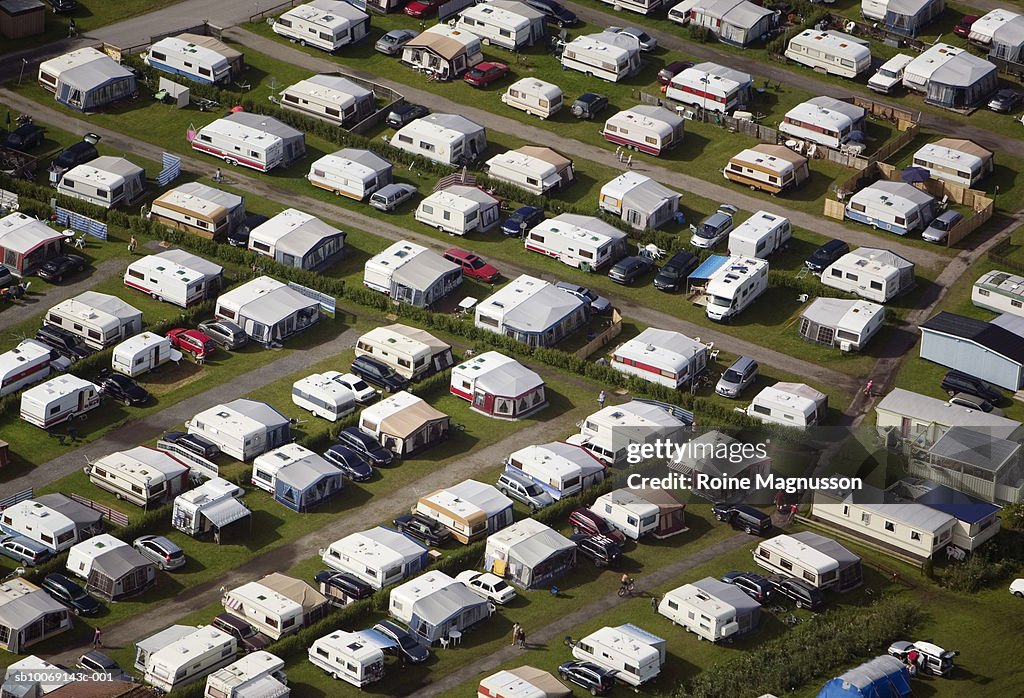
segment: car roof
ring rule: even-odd
[[[729,368],[739,370],[744,370],[752,364],[756,364],[756,361],[749,357],[741,356],[733,362]]]
[[[462,259],[467,259],[471,257],[476,257],[476,254],[459,248],[452,248],[447,250],[444,254],[448,256],[456,257]]]
[[[954,220],[958,218],[962,218],[962,214],[957,211],[953,210],[948,210],[936,217],[936,220],[940,220],[945,221]]]

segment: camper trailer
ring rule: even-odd
[[[278,640],[287,635],[297,633],[303,626],[303,608],[301,604],[279,592],[266,586],[257,580],[227,591],[221,599],[226,612],[248,623],[257,631],[274,640]]]
[[[675,625],[681,625],[684,629],[697,635],[699,638],[713,642],[725,641],[737,634],[740,628],[736,618],[737,613],[735,608],[691,584],[687,584],[665,593],[658,606],[658,613],[666,617]]]
[[[295,511],[302,512],[309,510],[335,496],[343,490],[344,482],[341,471],[321,456],[296,442],[277,447],[256,457],[253,462],[251,484],[272,494],[275,500]]]
[[[282,107],[348,129],[376,112],[376,99],[373,91],[364,87],[344,76],[328,74],[318,74],[287,87],[280,94],[280,103]]]
[[[1024,316],[1024,277],[999,270],[993,270],[982,275],[973,285],[971,298],[974,305],[998,313],[1008,313],[1013,315]]]
[[[135,505],[147,508],[168,502],[190,486],[190,467],[174,455],[145,446],[139,446],[125,451],[115,452],[94,461],[86,469],[90,481],[99,488],[111,493],[119,499],[128,501]]]
[[[807,158],[781,145],[761,144],[744,150],[729,160],[723,171],[724,177],[728,180],[746,185],[753,189],[775,194],[801,186],[810,176]]]
[[[309,662],[322,669],[335,679],[343,680],[360,688],[384,677],[384,654],[376,642],[360,633],[338,630],[314,641],[308,650]]]
[[[900,235],[904,235],[927,228],[935,216],[935,200],[931,195],[908,183],[882,180],[862,189],[849,198],[845,212],[847,218],[880,229]]]
[[[748,307],[767,290],[769,265],[766,260],[753,257],[734,256],[708,278],[705,292],[707,299],[706,314],[709,319],[719,322],[728,322]]]
[[[431,570],[393,589],[390,594],[389,613],[400,622],[405,623],[418,642],[429,647],[438,641],[448,639],[450,633],[461,633],[490,618],[495,609],[495,605],[474,592],[465,584],[438,570]]]
[[[406,458],[439,443],[448,437],[450,425],[449,416],[433,408],[425,400],[406,391],[393,394],[375,404],[364,409],[360,414],[358,426],[361,431],[377,439],[382,445],[400,458]]]
[[[810,532],[801,532],[790,535],[781,535],[761,541],[753,550],[754,561],[761,567],[775,573],[800,579],[818,589],[833,589],[842,593],[862,584],[861,558],[832,539]]]
[[[106,53],[88,46],[39,63],[38,78],[40,86],[54,94],[56,101],[78,111],[94,112],[109,104],[136,94],[138,87],[135,73],[111,58]]]
[[[286,266],[309,270],[316,270],[328,266],[343,256],[346,233],[307,213],[293,208],[282,211],[251,230],[247,246],[251,252],[268,257]]]
[[[451,531],[455,539],[467,545],[513,523],[513,501],[499,491],[494,486],[473,480],[466,480],[458,484],[420,497],[412,511],[439,522]]]
[[[571,69],[612,82],[626,79],[636,74],[641,68],[639,43],[634,39],[620,34],[603,32],[577,37],[565,45],[561,57],[562,69]]]
[[[64,173],[57,186],[58,194],[82,200],[106,209],[131,205],[139,199],[144,192],[146,179],[144,169],[124,158],[108,156],[100,156],[85,164],[78,165]]]
[[[389,296],[395,301],[408,303],[417,307],[429,307],[447,295],[463,282],[462,268],[420,245],[405,241],[398,241],[366,262],[364,270],[363,285]]]
[[[597,497],[591,510],[601,516],[614,528],[620,531],[629,538],[636,540],[654,532],[658,528],[660,511],[657,505],[639,496],[628,489],[621,488]]]
[[[198,182],[186,182],[160,195],[152,204],[149,215],[151,219],[173,228],[185,231],[207,239],[221,238],[232,232],[244,224],[245,216],[244,200],[241,196],[216,189]]]
[[[557,85],[534,78],[529,77],[520,79],[508,87],[501,97],[503,103],[513,108],[521,110],[543,119],[550,117],[559,111],[563,105],[563,91]]]
[[[0,218],[0,255],[3,265],[15,275],[22,277],[30,274],[47,261],[63,253],[66,239],[61,231],[50,227],[47,223],[20,212],[13,212]],[[14,203],[8,197],[7,202]]]
[[[174,528],[190,536],[198,537],[227,526],[250,515],[249,511],[239,499],[246,493],[241,487],[220,477],[213,477],[195,488],[180,494],[174,499],[171,521]]]
[[[797,105],[788,111],[778,129],[789,136],[836,149],[850,141],[861,139],[866,131],[866,110],[851,103],[826,96],[819,96]]]
[[[522,419],[547,406],[543,379],[536,373],[513,359],[494,351],[472,356],[451,369],[450,393],[468,401],[472,410],[494,418],[515,420]]]
[[[197,630],[149,655],[143,681],[161,690],[169,692],[200,680],[217,670],[235,661],[238,647],[234,637],[211,626],[201,626]]]
[[[332,52],[363,39],[370,33],[370,16],[354,6],[340,0],[315,0],[290,9],[275,20],[272,26],[275,33],[303,46],[308,45],[328,52]]]
[[[484,153],[487,147],[486,132],[483,127],[460,115],[436,113],[412,121],[399,129],[390,140],[391,145],[408,153],[448,165],[460,165],[472,163]]]
[[[97,350],[101,350],[142,332],[142,312],[126,303],[116,296],[91,291],[87,291],[54,306],[47,312],[44,323],[58,326],[82,338],[86,345]]]
[[[20,413],[21,418],[39,427],[46,429],[82,416],[100,405],[99,389],[95,384],[67,373],[23,392],[21,396]]]
[[[928,84],[934,73],[965,50],[945,43],[939,43],[929,47],[905,66],[902,84],[909,90],[926,93],[928,89]]]
[[[485,232],[499,223],[500,201],[477,186],[453,185],[435,192],[424,198],[417,207],[414,216],[416,220],[423,224],[454,235],[464,235],[475,232]]]
[[[547,282],[524,274],[518,277],[475,306],[474,326],[486,331],[511,337],[530,346],[554,346],[584,325],[590,314],[590,303]]]
[[[153,370],[166,363],[172,361],[176,363],[181,360],[182,356],[181,352],[172,347],[170,339],[150,332],[144,332],[114,346],[112,354],[112,369],[117,372],[132,377],[138,376]]]
[[[749,74],[710,62],[704,62],[686,69],[672,78],[667,87],[665,94],[666,98],[706,111],[727,113],[751,103],[752,80]]]
[[[756,395],[746,410],[746,415],[766,423],[780,424],[800,429],[822,425],[827,409],[827,395],[804,384],[796,383],[778,383],[773,386],[768,386]]]
[[[65,567],[72,574],[86,581],[86,591],[94,593],[110,601],[115,601],[142,593],[156,583],[156,565],[127,543],[109,534],[101,533],[73,546],[69,551]]]
[[[284,161],[284,144],[281,138],[257,127],[253,127],[223,118],[210,123],[197,131],[191,142],[192,148],[224,160],[229,166],[241,165],[262,172],[270,171]]]
[[[174,75],[180,75],[193,81],[206,84],[229,84],[232,78],[233,62],[238,52],[222,44],[219,51],[208,44],[212,42],[206,37],[200,37],[190,34],[183,34],[176,37],[166,37],[154,43],[143,57],[144,63],[157,70]],[[197,39],[204,43],[197,43]]]
[[[653,179],[635,172],[626,172],[604,184],[599,193],[598,203],[601,210],[617,216],[635,230],[651,230],[656,229],[673,220],[679,208],[680,194],[665,187]]]
[[[7,506],[0,513],[0,529],[4,534],[23,536],[40,543],[54,553],[58,553],[71,547],[82,540],[79,535],[77,525],[70,517],[35,500],[29,499]]]
[[[612,353],[611,366],[622,373],[630,374],[672,389],[677,389],[687,386],[707,369],[707,346],[678,332],[653,328],[647,328],[634,338],[617,347]]]
[[[784,55],[795,62],[826,73],[852,79],[869,69],[871,65],[871,53],[866,41],[836,31],[822,31],[811,29],[802,32],[790,40]]]
[[[627,464],[633,444],[640,444],[685,440],[684,434],[693,422],[693,414],[676,406],[649,400],[634,399],[627,403],[605,407],[584,419],[580,425],[580,433],[569,438],[567,442],[580,445],[609,466],[619,466]]]
[[[185,308],[214,296],[221,287],[223,278],[223,267],[183,250],[173,249],[140,258],[129,264],[124,275],[124,284],[149,295],[159,301],[165,301]]]
[[[884,303],[901,294],[910,290],[915,285],[915,265],[897,254],[877,248],[859,248],[842,257],[824,270],[821,275],[822,283],[833,288],[849,292],[875,302]]]
[[[745,221],[732,230],[728,239],[729,255],[767,259],[773,254],[787,247],[792,235],[792,227],[788,218],[761,210],[754,213]]]
[[[586,271],[598,271],[612,265],[628,253],[628,240],[625,232],[595,217],[572,214],[561,214],[537,225],[524,236],[525,249],[551,257],[569,266]]]
[[[454,28],[475,34],[483,42],[513,51],[517,51],[541,41],[547,34],[545,15],[524,3],[496,0],[489,2],[469,6],[459,14]]]
[[[27,339],[21,341],[16,347],[0,355],[0,397],[14,393],[29,385],[44,380],[53,371],[67,370],[68,362],[64,359],[55,358],[55,352],[51,347],[36,340]]]
[[[582,447],[562,442],[554,442],[543,445],[529,446],[514,452],[508,458],[505,465],[505,471],[526,477],[534,482],[557,500],[577,494],[586,488],[604,481],[606,466]]]
[[[407,43],[402,49],[401,62],[436,79],[446,80],[460,76],[483,60],[482,41],[478,36],[468,31],[462,30],[448,24],[442,23],[429,27]]]
[[[563,175],[555,164],[534,156],[511,150],[490,158],[486,163],[489,178],[510,183],[526,191],[536,195],[543,195],[552,190],[558,189],[563,183]]]
[[[922,167],[928,170],[933,178],[951,182],[968,188],[973,187],[982,179],[991,173],[994,167],[992,152],[970,141],[958,139],[942,139],[934,143],[927,144],[914,153],[912,162],[913,166]]]
[[[862,299],[858,300],[818,297],[801,314],[798,329],[799,335],[810,341],[827,346],[839,348],[843,352],[860,351],[881,328],[885,318],[885,310],[883,306]]]
[[[665,661],[666,643],[663,639],[653,635],[632,624],[627,624],[614,628],[606,626],[578,641],[573,648],[572,653],[575,658],[593,662],[609,670],[617,671],[615,678],[633,686],[638,686],[657,677]]]
[[[316,373],[301,379],[293,383],[291,395],[294,404],[314,415],[333,422],[354,412],[357,406],[355,395],[351,389],[337,380],[342,374],[336,371],[328,371],[321,374]]]
[[[368,150],[347,148],[319,158],[311,166],[306,179],[314,186],[359,201],[366,199],[379,189],[393,182],[393,167],[390,162]]]
[[[228,666],[208,675],[203,698],[288,698],[292,691],[287,686],[287,676],[284,671],[284,660],[268,652],[260,650],[249,653]]]
[[[357,339],[355,347],[355,356],[371,356],[385,363],[407,379],[415,381],[433,373],[445,370],[455,364],[451,346],[422,330],[401,324],[395,324],[375,328]]]
[[[198,435],[212,442],[223,452],[241,461],[248,461],[265,452],[290,441],[290,420],[267,403],[244,398],[240,398],[227,403],[214,406],[197,414],[185,424],[189,433]]]
[[[651,155],[658,156],[664,152],[681,144],[684,138],[685,120],[680,116],[662,107],[651,105],[638,105],[619,112],[607,120],[601,133],[607,141]]]
[[[378,589],[397,583],[423,570],[429,561],[427,548],[406,535],[384,527],[379,527],[356,533],[333,542],[321,552],[322,561],[333,570],[351,575]]]

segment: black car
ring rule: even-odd
[[[150,397],[148,392],[131,378],[122,374],[112,372],[108,370],[103,370],[96,379],[100,394],[122,402],[128,406],[137,406],[146,403]]]
[[[525,0],[526,4],[543,14],[548,22],[553,23],[560,27],[575,26],[579,21],[578,16],[553,0]]]
[[[574,660],[561,664],[558,669],[559,674],[563,680],[579,685],[595,696],[608,694],[614,688],[616,671],[607,669],[591,662],[579,660]]]
[[[602,535],[593,535],[582,533],[573,535],[569,537],[577,546],[578,553],[588,558],[598,567],[608,567],[614,565],[622,555],[622,544],[608,536]]]
[[[617,283],[626,285],[631,284],[651,271],[654,267],[653,259],[643,256],[630,256],[622,260],[613,266],[608,274],[609,278]]]
[[[264,650],[273,641],[270,637],[256,631],[256,629],[247,622],[238,617],[225,612],[218,615],[212,621],[213,627],[234,637],[239,647],[246,653]]]
[[[76,0],[47,0],[55,14],[64,14],[73,12],[77,9],[78,5]]]
[[[591,120],[609,106],[608,97],[595,93],[587,92],[582,94],[575,100],[570,109],[571,113],[575,118],[583,120]]]
[[[47,261],[38,269],[37,275],[44,280],[54,282],[61,282],[68,275],[81,272],[87,267],[87,260],[79,255],[71,254],[62,254]]]
[[[5,266],[0,266],[0,289],[5,289],[19,284],[20,280],[13,274],[10,269]]]
[[[422,663],[429,659],[430,651],[418,642],[408,630],[397,623],[385,620],[373,626],[373,630],[397,642],[399,646],[398,651],[405,662],[412,663]]]
[[[50,168],[59,175],[81,164],[87,163],[99,156],[96,144],[101,138],[97,134],[89,133],[79,142],[72,145],[60,152],[52,162]]]
[[[27,152],[41,145],[44,139],[45,129],[32,123],[26,123],[8,134],[4,142],[5,147],[23,152]]]
[[[451,538],[451,532],[437,521],[417,514],[408,514],[399,516],[393,520],[394,526],[400,531],[425,543],[430,546],[438,546],[443,544]]]
[[[394,453],[384,447],[372,436],[361,431],[357,427],[351,426],[340,431],[337,437],[339,444],[353,449],[375,467],[389,466],[395,458]]]
[[[369,356],[356,356],[351,365],[351,372],[371,384],[382,388],[392,393],[403,391],[409,387],[410,381],[399,374],[386,364]]]
[[[829,266],[846,254],[850,253],[850,247],[845,241],[837,239],[832,239],[821,246],[805,260],[805,266],[814,273],[821,273]]]
[[[60,573],[50,573],[44,578],[40,585],[43,590],[57,601],[72,609],[76,615],[92,616],[97,614],[101,607],[99,602],[85,591],[80,585]]]
[[[167,432],[162,436],[162,440],[176,445],[186,450],[208,459],[212,459],[220,454],[220,448],[216,445],[200,436],[183,432]]]
[[[94,352],[84,344],[80,337],[60,327],[48,324],[44,324],[37,332],[35,338],[53,348],[62,356],[73,362],[89,356]]]
[[[681,251],[673,255],[660,269],[653,280],[654,287],[660,291],[673,292],[679,290],[681,284],[685,282],[690,273],[698,267],[700,260],[693,253]]]
[[[358,453],[350,447],[340,444],[334,444],[323,453],[323,457],[342,472],[345,477],[357,482],[364,482],[370,480],[373,476],[373,467]]]
[[[951,397],[959,393],[966,393],[983,399],[993,405],[997,405],[1003,401],[1003,394],[996,388],[985,381],[960,371],[951,370],[946,373],[941,382],[941,388]]]
[[[353,600],[359,600],[370,598],[375,593],[375,589],[365,582],[349,574],[328,570],[323,570],[314,575],[314,580],[324,589],[340,591],[346,597]]]
[[[820,589],[812,586],[800,579],[783,577],[774,575],[768,578],[775,584],[777,596],[785,597],[794,603],[797,608],[804,608],[817,612],[825,603],[824,595]]]
[[[733,504],[715,503],[712,508],[712,512],[718,521],[730,523],[734,529],[742,530],[748,534],[764,534],[772,528],[772,523],[770,515],[752,506],[744,504]]]
[[[753,599],[764,605],[776,595],[776,584],[764,576],[755,573],[747,572],[731,571],[721,577],[721,581],[735,586]]]
[[[417,119],[428,115],[430,112],[428,108],[419,104],[405,103],[393,108],[386,117],[386,124],[394,128],[400,128]]]

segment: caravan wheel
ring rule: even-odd
[[[157,293],[155,293],[155,292],[151,294],[152,299],[158,302],[162,301],[162,300],[161,296]]]
[[[306,43],[304,39],[300,39],[299,38],[298,43],[301,47],[305,47],[306,45]],[[334,678],[338,678],[336,674]]]

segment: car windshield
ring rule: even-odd
[[[736,384],[740,382],[743,376],[737,371],[731,368],[723,374],[722,379],[723,382]]]
[[[942,231],[948,231],[951,225],[955,221],[944,219],[940,217],[934,220],[931,225],[932,228]]]
[[[717,236],[718,232],[718,228],[709,222],[698,227],[696,234],[698,237],[706,239],[711,239]]]
[[[479,269],[485,266],[485,262],[480,258],[476,257],[469,260],[469,264],[471,268],[475,269]]]
[[[369,387],[364,381],[360,380],[349,380],[349,385],[353,390],[358,391],[366,391]]]
[[[418,644],[411,636],[406,634],[403,634],[398,636],[397,640],[402,648],[408,651],[413,650],[417,648]]]
[[[396,43],[399,39],[398,35],[386,34],[381,39],[386,43]]]
[[[528,495],[533,496],[539,496],[543,494],[543,490],[536,484],[532,484],[524,488]]]
[[[708,301],[709,305],[728,308],[732,306],[732,299],[720,296],[712,295]]]
[[[881,76],[894,79],[898,77],[897,72],[890,69],[883,68],[878,71]]]

